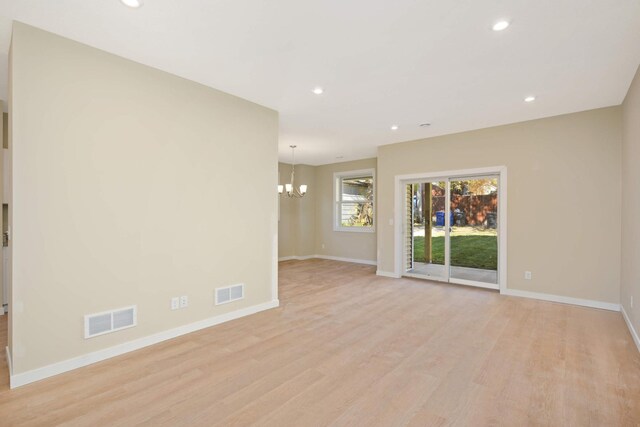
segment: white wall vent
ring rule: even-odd
[[[85,339],[117,331],[136,326],[137,322],[137,305],[105,312],[88,315],[84,315],[84,335]]]
[[[221,288],[215,288],[215,305],[218,305],[227,303],[242,299],[244,298],[244,284],[239,284]]]

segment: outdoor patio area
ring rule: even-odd
[[[497,229],[475,226],[454,226],[450,228],[451,244],[451,264],[450,278],[493,284],[497,284]],[[432,262],[425,262],[424,247],[424,239],[425,231],[423,226],[415,224],[413,229],[414,239],[413,266],[406,273],[431,277],[435,280],[445,277],[446,269],[444,263],[445,249],[444,245],[445,239],[445,228],[436,226],[432,228],[432,243],[431,256]]]
[[[460,279],[486,283],[497,284],[497,270],[492,270],[463,267],[459,267],[451,266],[450,278],[455,279]],[[446,273],[444,265],[423,263],[419,262],[414,262],[414,267],[406,272],[408,273],[429,276],[433,276],[435,279],[444,277],[445,273]]]

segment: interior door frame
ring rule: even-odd
[[[469,281],[462,279],[450,279],[450,268],[446,269],[446,278],[428,278],[428,280],[437,280],[450,283],[499,289],[502,294],[508,289],[507,284],[507,170],[506,166],[491,167],[421,173],[395,176],[395,186],[394,233],[394,252],[395,256],[394,275],[398,277],[404,276],[424,278],[424,276],[408,274],[404,271],[403,262],[406,254],[403,242],[405,230],[404,217],[404,199],[406,184],[429,181],[445,181],[447,190],[445,192],[446,197],[445,204],[450,210],[450,178],[456,178],[493,175],[498,177],[498,285]],[[450,261],[449,239],[450,215],[445,214],[445,265],[449,267]]]

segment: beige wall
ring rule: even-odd
[[[7,113],[3,113],[3,118],[2,122],[3,128],[2,132],[3,138],[3,148],[8,148],[8,115]]]
[[[276,112],[238,98],[16,22],[13,35],[11,70],[13,76],[11,106],[13,161],[13,368],[15,374],[211,317],[272,300],[272,279],[276,277],[277,203],[276,199],[278,119]],[[87,340],[83,338],[83,315],[138,304],[138,326]],[[246,299],[230,304],[214,307],[214,288],[244,282]],[[189,308],[170,311],[170,298],[188,294]]]
[[[622,156],[622,191],[624,196],[622,202],[622,232],[621,285],[621,302],[636,331],[640,332],[640,264],[639,260],[640,252],[640,195],[638,188],[640,181],[640,68],[632,83],[623,105],[623,133]],[[634,307],[632,308],[630,302],[632,295],[634,299]]]
[[[376,262],[376,233],[334,231],[333,223],[335,203],[333,192],[333,173],[365,169],[376,169],[377,163],[376,158],[324,165],[316,167],[316,183],[317,189],[316,200],[317,212],[316,221],[315,250],[316,254]],[[380,223],[375,218],[376,226]],[[377,200],[373,201],[377,204]]]
[[[294,210],[298,200],[282,196],[279,196],[279,210],[278,233],[278,255],[281,259],[283,257],[296,256],[296,229],[297,225],[296,216]],[[278,183],[284,185],[284,183],[289,182],[289,178],[291,170],[291,165],[280,163],[278,165],[278,172],[279,178]]]
[[[280,195],[280,212],[278,248],[280,258],[292,256],[308,256],[314,254],[315,221],[316,213],[316,196],[315,167],[301,164],[295,166],[295,185],[308,184],[308,191],[303,198],[290,198]],[[291,164],[279,163],[279,183],[283,185],[290,182]]]
[[[296,233],[296,255],[301,256],[313,255],[314,246],[314,238],[315,232],[314,227],[316,211],[315,209],[316,193],[315,167],[306,165],[295,165],[295,185],[308,184],[308,189],[306,194],[302,199],[292,200],[295,215]]]
[[[505,165],[508,170],[508,288],[614,303],[619,303],[620,218],[617,212],[621,203],[621,107],[602,109],[381,147],[378,153],[378,269],[389,272],[394,272],[394,226],[388,223],[394,216],[394,179],[396,175],[487,167]],[[525,270],[533,272],[533,280],[524,280]]]

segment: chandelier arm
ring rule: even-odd
[[[292,165],[290,177],[290,181],[289,185],[291,189],[290,191],[285,191],[284,193],[287,197],[292,198],[302,198],[305,194],[300,192],[300,189],[295,186],[295,145],[291,145],[292,153]]]

